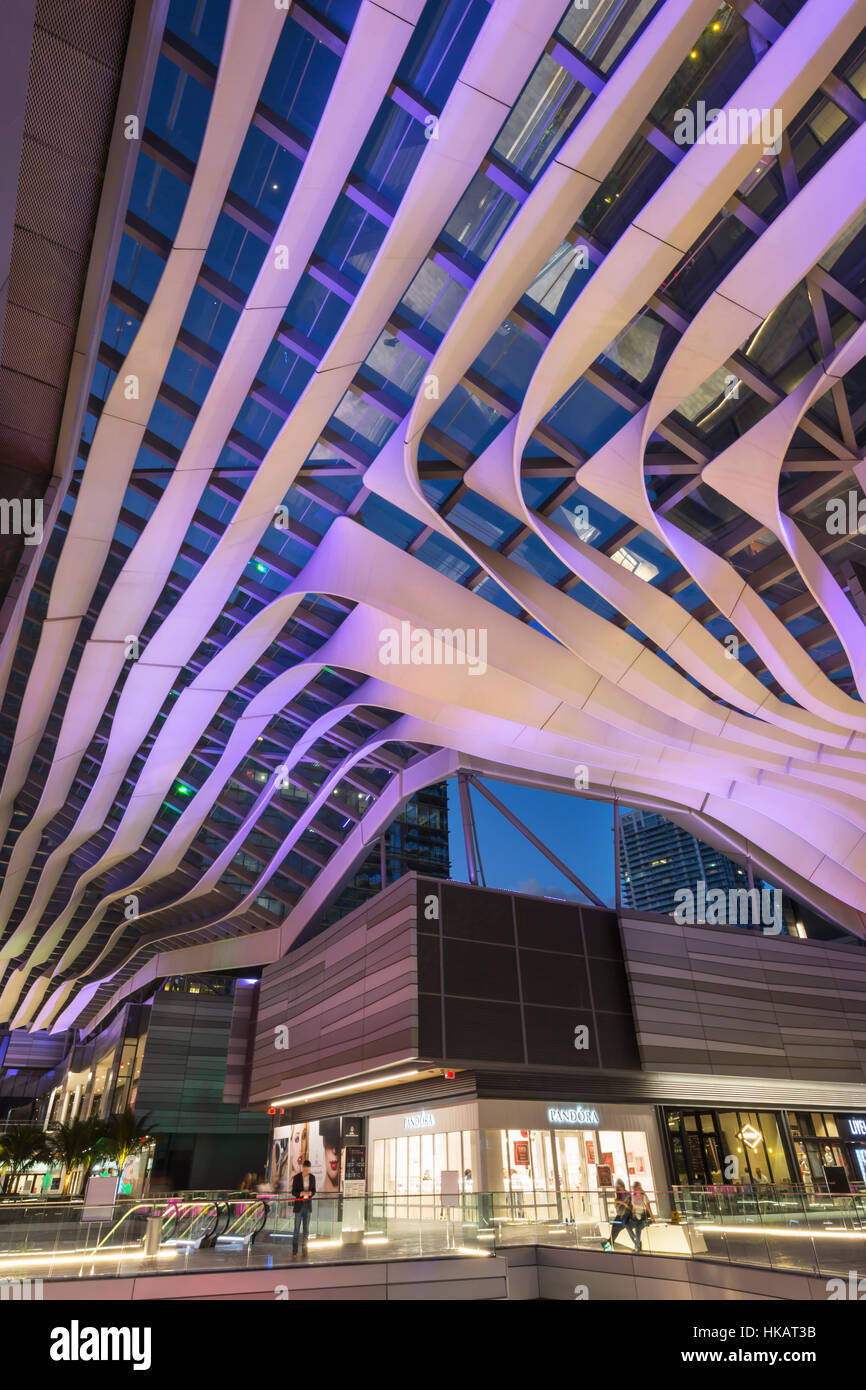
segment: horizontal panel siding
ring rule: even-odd
[[[405,877],[323,934],[263,971],[251,1070],[250,1103],[260,1105],[371,1068],[386,1066],[415,1055],[417,1047],[417,987],[416,896],[414,879]],[[276,1048],[276,1029],[286,1026],[290,1041],[287,1051]]]
[[[756,932],[683,925],[623,917],[622,930],[627,969],[643,1067],[731,1075],[759,1074],[768,1078],[856,1084],[866,1082],[866,951],[854,945],[770,938]]]
[[[234,1001],[231,996],[208,997],[159,991],[154,999],[136,1101],[136,1112],[150,1114],[156,1128],[164,1133],[212,1133],[235,1134],[258,1133],[267,1128],[267,1118],[256,1112],[241,1110],[239,1102],[224,1101]]]

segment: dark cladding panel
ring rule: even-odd
[[[621,961],[593,959],[589,963],[590,978],[592,982],[593,1002],[596,1011],[615,1012],[628,1012],[631,1008],[626,974],[624,966]]]
[[[445,1006],[447,1050],[449,1058],[492,1062],[496,1061],[520,1063],[524,1060],[520,1008],[514,1004],[476,1000],[446,998]]]
[[[595,954],[586,957],[579,905],[449,885],[443,889],[442,931],[446,1003],[445,1056],[453,1060],[484,1062],[496,1058],[496,1049],[478,1021],[488,1018],[487,1003],[494,999],[522,1001],[529,1065],[583,1068],[637,1065],[637,1046],[631,1021],[628,985],[620,950],[618,922],[613,912],[588,910],[588,937]],[[515,1039],[503,1038],[502,1060],[524,1060]],[[575,1049],[575,1028],[584,1023],[588,1029],[588,1049]],[[467,1041],[482,1050],[467,1051]],[[501,1017],[495,1009],[489,1016],[494,1021]],[[520,946],[513,948],[515,927]]]
[[[524,1001],[528,1004],[545,1004],[582,1009],[590,1008],[590,996],[587,972],[584,962],[580,957],[558,953],[521,949],[519,956]]]
[[[515,948],[475,942],[455,941],[446,937],[443,942],[444,956],[444,987],[447,995],[471,996],[475,998],[501,999],[517,1002],[519,998]]]
[[[625,1070],[639,1070],[640,1060],[631,1012],[621,1014],[597,1013],[595,1021],[597,1031],[596,1035],[600,1057],[600,1065],[606,1069]]]
[[[418,879],[417,884],[417,929],[419,933],[439,936],[440,889],[442,885],[438,882],[426,879]],[[435,905],[431,902],[435,899]]]
[[[418,987],[420,991],[439,993],[441,988],[440,969],[440,944],[438,939],[425,935],[419,935],[417,942],[418,960]]]
[[[443,933],[452,937],[512,945],[514,941],[510,895],[476,888],[468,889],[461,885],[450,884],[443,884],[441,890],[442,908],[441,912]]]
[[[586,950],[589,956],[605,958],[622,962],[623,957],[618,922],[614,912],[585,907],[581,907],[581,917]]]
[[[593,1016],[591,1012],[546,1007],[526,1006],[524,1011],[526,1024],[528,1060],[531,1065],[549,1065],[596,1069],[600,1064]],[[588,1048],[575,1049],[575,1028],[581,1024],[588,1029]]]
[[[418,1052],[421,1057],[435,1060],[443,1057],[441,1006],[441,997],[438,993],[434,994],[421,993],[418,997]]]
[[[514,900],[516,916],[518,941],[520,946],[544,950],[583,954],[583,946],[581,938],[579,908],[574,904],[561,904],[542,899],[534,899],[516,896]]]

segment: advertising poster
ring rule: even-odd
[[[340,1190],[341,1148],[341,1131],[339,1118],[277,1127],[274,1131],[271,1153],[270,1179],[275,1191],[286,1192],[290,1190],[293,1176],[301,1171],[305,1159],[309,1159],[316,1182],[317,1193],[321,1195],[337,1194]]]

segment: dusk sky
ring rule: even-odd
[[[482,778],[485,785],[605,902],[614,905],[613,810],[607,804]],[[479,793],[472,791],[472,803],[476,819],[486,886],[535,894],[583,900],[577,889],[493,807]],[[467,881],[467,870],[456,778],[449,781],[449,830],[452,878]]]

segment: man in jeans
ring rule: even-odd
[[[301,1238],[301,1257],[307,1257],[307,1245],[310,1223],[312,1198],[316,1195],[316,1180],[311,1171],[310,1159],[305,1159],[300,1172],[296,1173],[292,1180],[291,1191],[294,1204],[293,1260],[298,1258],[299,1234]]]

